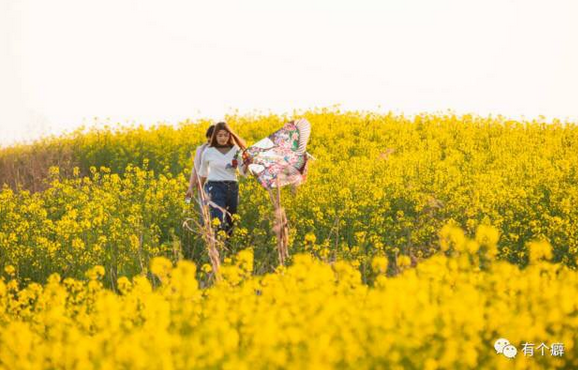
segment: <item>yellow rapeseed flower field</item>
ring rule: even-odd
[[[253,275],[253,250],[243,250],[222,271],[224,278],[209,288],[200,289],[194,263],[182,259],[175,266],[165,257],[152,258],[151,269],[160,283],[154,288],[146,276],[120,277],[118,294],[102,287],[102,266],[91,269],[87,280],[63,279],[57,274],[51,275],[45,285],[33,283],[22,289],[11,278],[0,282],[0,369],[176,369],[209,368],[244,369],[303,368],[408,369],[512,369],[575,368],[578,364],[576,345],[578,326],[577,308],[578,273],[561,264],[539,259],[522,269],[507,262],[493,260],[487,253],[493,246],[481,246],[474,240],[463,239],[449,249],[450,255],[436,255],[413,268],[406,267],[397,277],[387,277],[375,262],[377,277],[373,286],[363,284],[359,270],[345,261],[322,262],[306,254],[295,255],[293,265],[262,276]],[[492,344],[502,336],[521,349],[524,343],[565,344],[562,356],[553,356],[549,351],[544,355],[525,356],[520,353],[512,360],[496,353]],[[460,239],[460,229],[451,232]],[[480,269],[480,259],[485,259],[484,269]],[[477,248],[465,248],[466,244],[475,244]]]
[[[292,368],[299,369],[495,369],[578,368],[578,316],[576,259],[578,255],[578,131],[573,124],[510,121],[502,118],[426,114],[413,117],[323,110],[302,113],[313,125],[308,151],[314,155],[306,183],[297,189],[284,188],[281,195],[289,223],[289,266],[278,266],[273,211],[266,193],[254,179],[241,179],[239,217],[233,238],[221,250],[221,279],[217,280],[201,237],[182,225],[184,220],[199,218],[195,205],[183,202],[195,147],[201,143],[208,121],[184,122],[177,126],[117,128],[80,132],[0,150],[0,246],[0,369],[180,369],[203,368],[252,369]],[[227,116],[228,123],[251,144],[278,128],[288,116]],[[502,337],[518,350],[514,359],[497,352],[493,345]]]

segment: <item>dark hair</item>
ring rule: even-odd
[[[244,150],[246,149],[246,145],[243,139],[242,139],[235,133],[231,129],[226,122],[219,122],[214,126],[214,130],[210,142],[209,146],[214,147],[220,146],[219,145],[216,138],[219,131],[224,130],[229,133],[229,140],[227,145],[232,147],[236,143],[240,148]]]
[[[208,139],[212,138],[213,133],[214,131],[215,125],[213,124],[211,125],[210,125],[206,132],[206,138]]]

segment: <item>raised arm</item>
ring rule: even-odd
[[[251,173],[248,169],[248,165],[250,161],[248,154],[244,151],[246,150],[239,149],[235,157],[235,159],[238,163],[237,168],[238,172],[244,177],[246,177]]]

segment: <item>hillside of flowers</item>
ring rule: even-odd
[[[575,298],[578,291],[578,128],[572,123],[515,122],[506,118],[426,114],[415,116],[320,110],[299,114],[313,124],[308,150],[314,156],[305,185],[282,189],[281,196],[289,224],[289,264],[278,266],[273,209],[267,193],[253,178],[241,178],[239,218],[232,239],[219,250],[223,266],[219,272],[212,269],[203,239],[193,225],[199,215],[196,205],[183,202],[195,147],[203,142],[208,121],[185,121],[176,126],[126,127],[86,130],[0,149],[0,328],[0,369],[68,369],[311,368],[410,369],[578,368],[578,308]],[[290,117],[277,115],[229,116],[226,121],[250,144],[278,129]],[[516,359],[496,354],[494,341],[505,337],[518,348]],[[522,353],[523,343],[549,346],[547,353]],[[563,353],[554,353],[552,344],[563,344]]]

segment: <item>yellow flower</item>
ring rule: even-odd
[[[168,275],[172,269],[172,265],[171,261],[164,257],[156,257],[151,260],[150,267],[151,272],[158,277],[162,279]]]
[[[13,265],[7,265],[4,269],[5,273],[9,276],[11,277],[15,275],[16,270]]]
[[[105,270],[103,266],[97,265],[90,269],[86,272],[86,276],[91,280],[95,280],[100,279],[105,275]]]
[[[398,267],[403,268],[405,268],[411,266],[411,259],[409,256],[405,255],[399,255],[397,259],[397,263]]]
[[[531,263],[536,262],[542,259],[549,260],[552,258],[552,248],[549,242],[545,240],[539,241],[533,241],[528,243],[529,255],[529,259]]]
[[[452,248],[456,251],[461,252],[465,250],[466,239],[463,230],[458,227],[454,226],[450,224],[447,224],[442,227],[439,234],[440,236],[440,245],[442,251],[446,251]]]
[[[493,246],[497,244],[499,239],[500,234],[498,229],[492,226],[486,225],[479,225],[476,231],[475,239],[479,244],[487,246]]]
[[[304,239],[306,243],[314,244],[316,241],[316,237],[314,233],[310,232],[305,235],[305,239]]]
[[[205,263],[205,265],[204,263],[201,269],[202,271],[208,274],[209,273],[212,271],[212,266],[209,264]]]
[[[121,293],[123,294],[127,294],[130,290],[132,286],[131,282],[130,281],[126,276],[121,276],[123,277],[118,278],[117,283],[118,288]]]
[[[373,258],[371,266],[374,271],[382,274],[386,272],[387,271],[388,261],[386,257],[382,256],[377,256]]]

